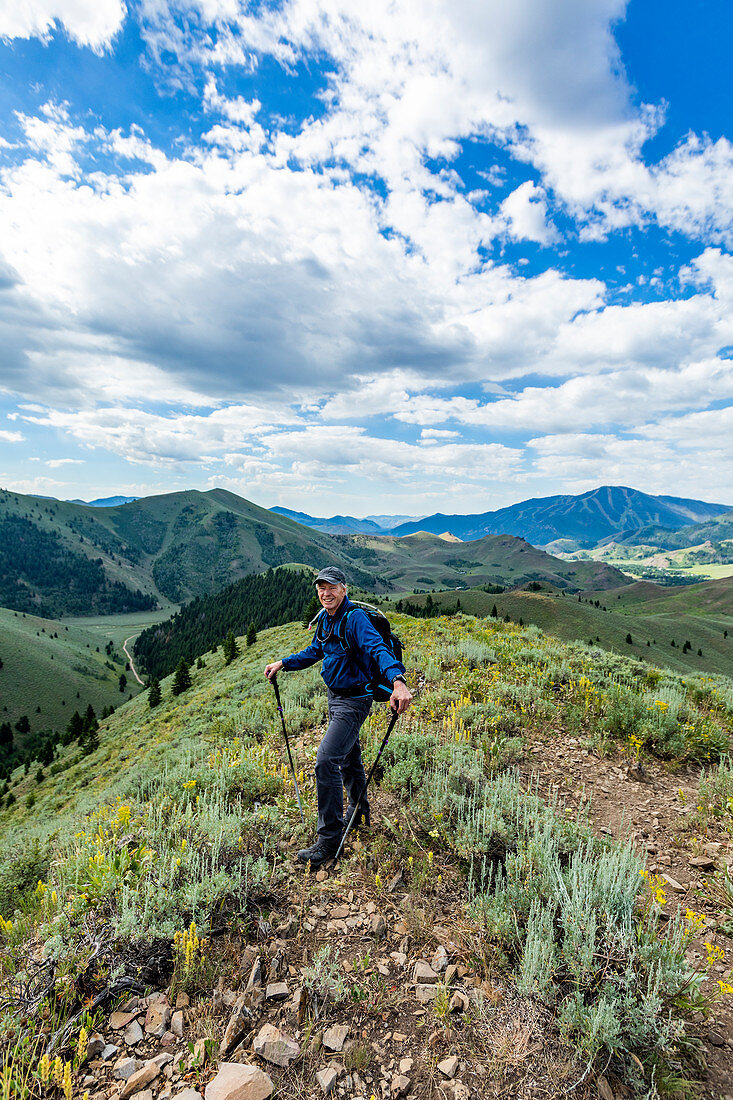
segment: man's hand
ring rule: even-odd
[[[412,694],[407,687],[405,683],[400,680],[395,680],[393,684],[393,691],[390,700],[390,708],[400,714],[404,713],[409,706],[413,698]]]
[[[272,680],[283,667],[283,660],[279,660],[269,664],[265,667],[264,673],[268,680]]]

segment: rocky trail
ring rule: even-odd
[[[386,791],[376,790],[373,802],[373,827],[356,834],[349,859],[336,868],[305,875],[294,862],[295,839],[281,847],[282,864],[291,868],[289,887],[247,914],[239,937],[210,941],[204,966],[211,983],[203,996],[164,988],[145,998],[134,997],[110,1016],[101,1032],[90,1037],[83,1086],[91,1100],[264,1100],[271,1095],[290,1100],[312,1100],[329,1095],[342,1100],[468,1100],[491,1096],[531,1100],[564,1096],[624,1100],[632,1093],[609,1072],[589,1071],[559,1037],[552,1014],[533,998],[520,997],[462,916],[456,869],[434,856],[434,886],[423,894],[406,884],[406,865],[400,854],[399,833],[418,838],[408,811]],[[621,756],[600,758],[554,729],[530,741],[520,771],[541,794],[575,808],[589,803],[590,817],[597,831],[618,838],[630,835],[651,872],[664,876],[668,915],[679,905],[706,916],[706,925],[688,949],[704,958],[704,940],[728,951],[731,940],[716,928],[717,910],[707,892],[706,873],[733,863],[733,847],[727,833],[702,835],[693,828],[699,770],[673,772],[658,761],[639,765]],[[733,1100],[733,1015],[725,999],[697,1025],[708,1066],[701,1093],[710,1100]],[[715,965],[710,981],[728,971],[726,960]],[[205,986],[204,973],[192,976],[194,985]]]

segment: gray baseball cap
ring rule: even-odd
[[[329,566],[324,568],[320,571],[315,579],[315,583],[322,582],[333,584],[346,584],[346,575],[342,570],[334,566]]]

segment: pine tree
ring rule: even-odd
[[[151,682],[148,694],[149,707],[153,708],[159,705],[161,701],[161,691],[159,679],[154,678]]]
[[[94,709],[91,703],[87,707],[83,721],[83,727],[84,733],[96,733],[99,727],[99,723],[96,717]]]
[[[224,657],[225,665],[230,665],[236,658],[239,654],[239,650],[232,630],[230,630],[225,639],[222,646],[222,649]]]
[[[627,633],[625,641],[626,641],[626,644],[631,645],[633,644],[633,641],[631,633],[629,633],[631,632]]]
[[[181,657],[175,673],[172,688],[172,694],[175,696],[179,695],[191,686],[190,670],[185,658]]]
[[[255,623],[251,622],[249,626],[246,638],[246,643],[248,647],[252,646],[256,642],[257,638],[257,633]]]
[[[127,685],[127,678],[125,674],[121,673],[119,677],[119,688],[120,692],[124,692]]]
[[[317,613],[321,605],[317,595],[314,594],[309,603],[303,615],[302,621],[302,625],[307,628]]]
[[[496,603],[494,603],[490,613],[492,618],[498,618],[498,611]]]

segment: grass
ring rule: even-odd
[[[126,672],[128,685],[124,693],[119,692],[119,675],[126,670],[121,641],[131,633],[129,626],[118,628],[84,624],[77,620],[55,621],[0,608],[0,656],[4,664],[0,672],[0,721],[10,721],[12,726],[22,714],[29,716],[32,730],[65,728],[75,709],[85,710],[89,702],[99,714],[104,706],[118,706],[139,689],[133,675]],[[113,656],[109,657],[103,648],[110,637],[115,643]]]
[[[479,590],[438,592],[432,596],[437,608],[453,608],[459,598],[463,612],[487,617],[495,604],[501,620],[507,613],[513,621],[532,624],[566,642],[590,641],[605,649],[687,674],[709,673],[733,676],[733,580],[686,587],[682,590],[663,588],[645,581],[615,591],[599,590],[582,593],[582,602],[574,595],[562,596],[556,587],[543,584],[543,591],[533,592],[523,589],[493,595]],[[426,595],[410,597],[417,604],[425,603]],[[388,601],[392,606],[401,597],[392,594]],[[683,653],[683,646],[688,639],[692,649]],[[625,641],[628,633],[633,637],[631,646]]]

